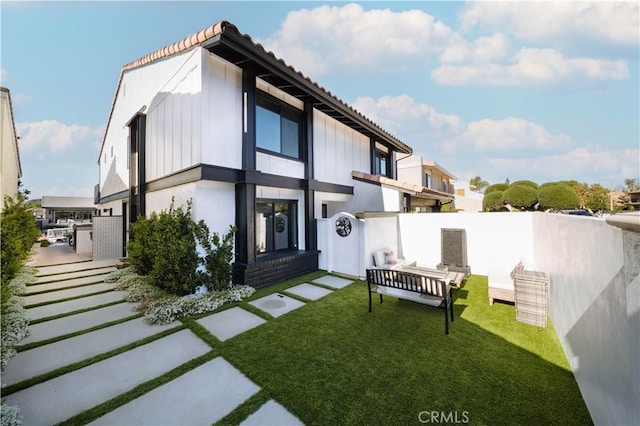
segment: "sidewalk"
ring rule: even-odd
[[[40,247],[40,244],[36,243],[33,247],[29,255],[29,259],[26,263],[27,266],[32,266],[37,267],[44,266],[65,264],[79,262],[92,261],[92,253],[77,253],[67,244],[53,245],[46,247]]]

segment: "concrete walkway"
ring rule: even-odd
[[[28,317],[39,322],[30,326],[31,335],[19,345],[34,344],[31,349],[23,350],[10,360],[2,376],[2,386],[24,385],[26,380],[32,380],[33,384],[3,397],[6,404],[19,406],[25,425],[57,424],[146,383],[188,362],[211,352],[212,348],[178,321],[166,326],[148,326],[142,318],[126,319],[135,315],[132,304],[122,301],[123,292],[113,291],[113,285],[103,282],[105,275],[119,260],[74,262],[54,265],[43,259],[48,265],[38,269],[40,284],[29,285],[29,291],[43,290],[23,297],[27,304],[42,304],[26,310]],[[223,418],[260,390],[260,386],[248,379],[228,361],[218,356],[195,367],[191,370],[96,419],[92,424],[125,425],[190,425],[211,424]],[[302,300],[277,293],[249,302],[275,319],[304,306],[309,303],[335,291],[312,283],[305,283],[283,291]],[[197,322],[222,342],[268,321],[240,307],[235,307],[200,318]],[[270,400],[243,422],[248,425],[301,425],[300,421],[276,401]],[[322,285],[337,289],[349,284],[348,280],[327,276],[318,280]],[[86,361],[111,351],[115,354],[87,365]],[[67,372],[47,380],[43,375],[67,368]],[[55,258],[62,261],[76,258],[68,254],[67,258],[56,252]]]

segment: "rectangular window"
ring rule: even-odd
[[[298,248],[297,201],[275,200],[258,200],[256,204],[256,250],[257,254],[274,252],[282,250],[294,250]]]
[[[380,150],[376,150],[375,154],[374,169],[374,174],[382,176],[388,176],[389,154],[384,152]]]
[[[302,123],[302,112],[285,103],[261,93],[256,93],[256,146],[261,149],[269,151],[293,158],[300,158],[300,147]]]
[[[431,176],[428,174],[426,174],[425,177],[425,187],[427,188],[431,188]]]

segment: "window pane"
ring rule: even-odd
[[[263,201],[256,204],[256,250],[257,254],[272,252],[279,250],[297,249],[298,243],[297,202],[293,201],[281,202],[265,202]]]
[[[299,156],[299,124],[296,122],[285,117],[282,117],[282,148],[281,153],[285,155],[298,158]]]
[[[256,112],[256,146],[268,150],[276,152],[280,152],[280,142],[281,136],[280,115],[272,111],[257,105]]]
[[[271,230],[273,219],[273,205],[270,203],[257,203],[256,208],[256,249],[257,253],[263,253],[269,251],[273,251],[273,234]]]

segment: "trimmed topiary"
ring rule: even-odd
[[[554,184],[546,184],[541,186],[538,191],[539,208],[543,210],[551,209],[556,210],[574,209],[580,207],[580,198],[571,187],[563,183],[556,183]]]
[[[495,191],[499,191],[502,192],[506,190],[509,186],[509,184],[503,183],[497,183],[499,184],[494,184],[487,187],[484,193],[485,195]]]
[[[518,184],[512,184],[503,194],[503,200],[505,204],[508,204],[515,208],[529,210],[533,209],[538,200],[538,191],[530,186]]]
[[[522,185],[530,187],[537,190],[539,186],[538,185],[538,184],[530,180],[520,180],[512,183],[511,182],[511,186],[516,185]]]
[[[491,212],[492,211],[500,211],[504,205],[503,198],[503,191],[493,191],[488,194],[485,193],[483,200],[483,210]]]

